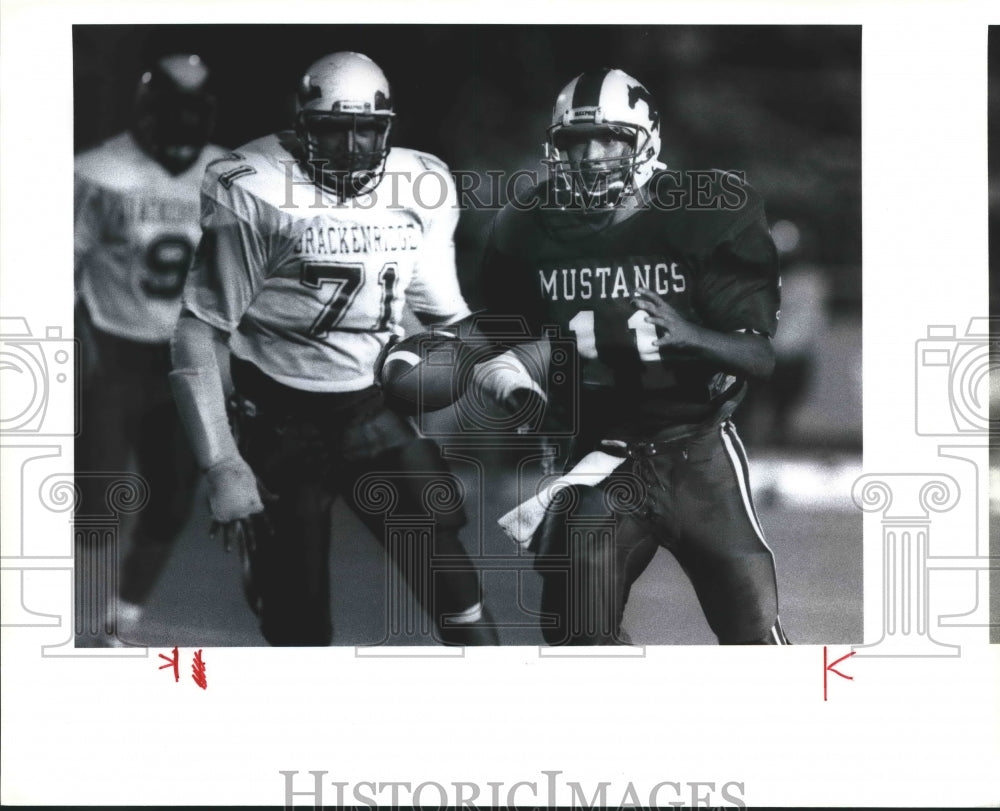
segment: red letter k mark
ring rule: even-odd
[[[823,676],[824,698],[825,702],[827,699],[828,672],[832,672],[845,679],[853,680],[853,676],[846,675],[835,668],[836,665],[854,655],[857,652],[853,651],[845,655],[828,664],[827,661],[827,646],[823,646],[824,673]]]

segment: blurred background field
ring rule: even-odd
[[[775,377],[753,390],[736,418],[750,455],[756,498],[777,556],[788,630],[797,641],[859,641],[861,632],[861,517],[850,501],[850,487],[861,471],[862,413],[861,358],[861,26],[631,26],[219,25],[215,26],[74,26],[75,146],[79,151],[127,127],[136,78],[151,58],[174,50],[199,52],[213,72],[220,111],[214,141],[231,148],[291,124],[293,113],[292,91],[306,66],[317,57],[336,50],[364,51],[383,67],[392,85],[398,119],[394,142],[436,154],[455,170],[480,173],[532,169],[542,174],[542,144],[555,94],[576,74],[591,67],[618,66],[644,83],[661,106],[663,161],[677,169],[717,168],[742,171],[763,196],[782,262],[783,296]],[[705,642],[703,623],[670,559],[660,555],[636,588],[630,623],[647,640]],[[460,278],[470,304],[478,304],[477,263],[493,211],[471,207],[464,210],[456,236]],[[181,628],[192,579],[178,567],[195,564],[202,539],[187,538],[157,593],[160,615],[149,620]],[[668,632],[654,622],[656,605],[669,597],[687,611]],[[377,556],[361,564],[347,544],[338,551],[359,566],[380,567]],[[529,571],[526,583],[506,583],[523,599],[534,589]],[[512,631],[508,641],[526,640],[521,631]],[[232,601],[240,602],[234,577]],[[337,642],[353,641],[349,630]]]

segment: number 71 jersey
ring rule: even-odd
[[[469,313],[456,277],[453,236],[459,213],[453,181],[447,167],[431,155],[400,148],[391,149],[382,183],[370,193],[342,202],[311,182],[303,173],[297,140],[292,133],[279,133],[251,143],[209,166],[202,189],[202,240],[185,291],[185,306],[199,318],[233,335],[229,346],[235,355],[258,366],[273,379],[296,389],[321,392],[355,391],[373,384],[375,361],[397,326],[405,302],[418,314],[438,323],[460,318]]]

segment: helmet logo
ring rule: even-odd
[[[628,101],[630,109],[635,109],[637,102],[641,100],[646,104],[652,124],[650,128],[651,132],[657,130],[659,125],[659,114],[654,105],[653,98],[646,88],[641,85],[635,86],[628,86]]]
[[[380,90],[376,90],[374,98],[374,110],[392,110],[391,99]]]

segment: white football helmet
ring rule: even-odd
[[[613,206],[618,204],[626,193],[634,193],[648,181],[656,168],[663,166],[657,160],[661,146],[660,116],[650,93],[640,82],[619,69],[602,68],[580,74],[567,84],[558,95],[552,112],[552,123],[547,132],[545,163],[553,174],[558,190],[571,192],[578,200],[583,197],[587,206]],[[601,132],[609,133],[629,144],[625,156],[598,161],[587,161],[586,172],[597,179],[582,183],[581,165],[572,165],[568,158],[568,145]]]
[[[303,77],[297,95],[296,130],[315,181],[343,199],[372,191],[381,180],[389,150],[389,135],[394,115],[388,81],[379,66],[365,55],[351,52],[338,52],[321,58],[310,66]]]

